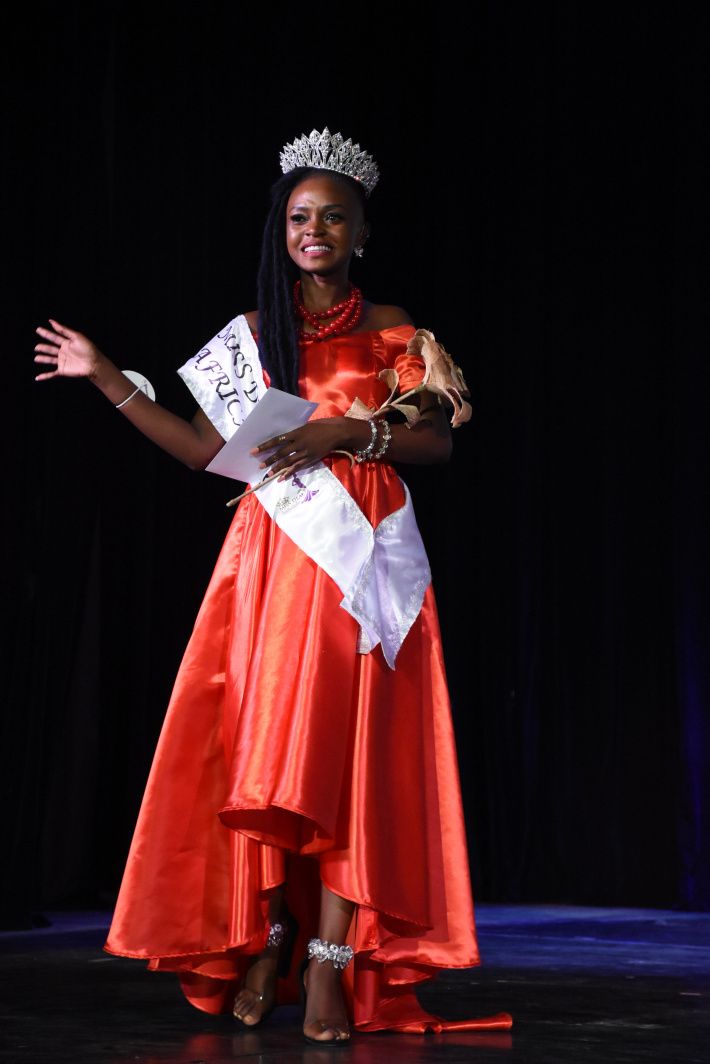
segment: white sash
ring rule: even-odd
[[[202,409],[225,440],[229,439],[267,390],[255,341],[244,316],[240,315],[232,321],[178,371]]]
[[[257,497],[274,521],[306,554],[336,582],[344,596],[340,605],[360,623],[359,652],[368,653],[380,642],[389,667],[393,668],[397,652],[420,610],[426,589],[431,581],[430,570],[406,485],[404,506],[384,519],[375,530],[341,483],[321,461],[279,483],[275,480],[258,491]],[[266,391],[256,344],[244,316],[237,317],[178,372],[223,438],[228,440]]]

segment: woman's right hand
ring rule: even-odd
[[[40,343],[35,346],[35,362],[48,364],[53,367],[52,371],[39,374],[35,379],[39,381],[51,379],[55,377],[86,377],[93,380],[96,375],[100,360],[104,357],[94,344],[81,333],[71,330],[54,320],[50,319],[52,330],[40,327],[36,331],[39,336],[50,343]]]

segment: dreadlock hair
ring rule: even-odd
[[[271,190],[271,205],[264,229],[261,258],[258,276],[258,342],[260,359],[269,376],[271,385],[291,394],[298,395],[299,359],[298,339],[292,301],[293,286],[298,277],[298,270],[288,253],[285,235],[287,205],[292,192],[298,185],[311,176],[327,176],[356,190],[364,208],[366,199],[359,183],[347,176],[317,168],[301,167],[289,172],[274,183]]]

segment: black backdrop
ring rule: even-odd
[[[704,260],[707,186],[700,165],[708,121],[704,3],[516,3],[473,0],[461,22],[447,7],[418,13],[408,4],[252,8],[229,0],[62,3],[23,6],[4,31],[3,364],[5,375],[5,698],[2,741],[3,925],[19,926],[44,907],[106,903],[114,895],[175,670],[228,523],[228,481],[190,473],[147,444],[86,382],[33,383],[33,329],[50,315],[87,333],[124,368],[144,371],[166,405],[189,416],[191,399],[173,371],[236,313],[252,307],[260,230],[281,144],[317,125],[355,136],[379,160],[383,176],[372,202],[373,237],[356,275],[371,300],[399,303],[440,338],[463,366],[473,394],[474,422],[457,433],[455,457],[445,471],[407,471],[434,569],[446,646],[476,895],[487,900],[710,907],[710,590]]]

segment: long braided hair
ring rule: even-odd
[[[365,199],[361,186],[351,178],[332,171],[302,167],[289,172],[274,183],[271,190],[271,205],[264,229],[261,258],[258,276],[258,342],[260,359],[269,376],[272,386],[298,396],[299,358],[298,338],[292,303],[293,286],[298,277],[298,270],[288,254],[286,242],[286,210],[291,193],[301,183],[309,177],[326,175],[345,184],[356,191],[362,202],[364,213]]]

